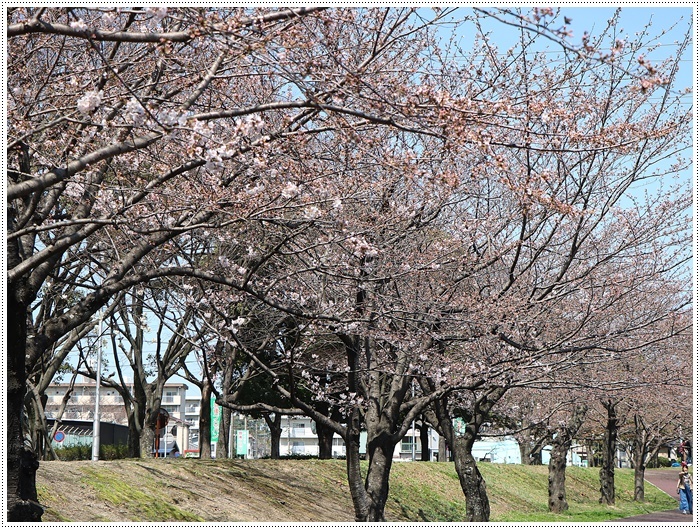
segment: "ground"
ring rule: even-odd
[[[147,521],[170,520],[193,521],[353,521],[353,513],[342,466],[325,464],[317,461],[305,461],[303,465],[268,460],[250,461],[222,461],[176,460],[138,461],[130,460],[101,462],[42,462],[37,477],[40,500],[48,509],[43,521]],[[334,501],[316,502],[316,498],[326,495],[333,490],[337,491]],[[323,479],[311,478],[311,474],[322,467]]]
[[[245,522],[353,522],[354,513],[347,483],[345,462],[336,460],[205,460],[175,459],[101,461],[42,462],[37,474],[39,500],[46,508],[44,522],[164,522],[168,521]],[[599,504],[598,468],[567,468],[567,496],[571,510],[559,515],[549,513],[547,507],[547,467],[481,463],[480,469],[486,480],[493,522],[579,522],[602,521],[677,508],[677,500],[648,483],[646,503],[633,502],[634,472],[629,469],[616,470],[617,503],[613,507]],[[388,522],[461,522],[465,511],[464,498],[452,463],[422,462],[395,462],[392,467],[389,497],[385,513]]]

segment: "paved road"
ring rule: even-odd
[[[676,486],[678,475],[680,469],[676,468],[667,469],[650,469],[645,472],[645,477],[647,482],[647,486],[651,485],[655,486],[677,500]],[[660,522],[683,523],[692,523],[694,518],[692,515],[684,515],[677,509],[674,510],[652,513],[625,518],[610,521],[610,523]]]

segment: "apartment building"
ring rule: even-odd
[[[168,413],[170,417],[167,430],[170,440],[175,439],[180,450],[186,450],[189,446],[189,425],[186,420],[185,410],[187,385],[180,383],[166,383],[164,390],[161,405]],[[94,421],[96,388],[95,381],[83,378],[80,382],[76,382],[61,419],[67,421],[73,420],[84,421]],[[127,418],[123,400],[116,390],[101,386],[99,398],[99,413],[101,422],[127,425]],[[47,402],[45,408],[47,418],[54,419],[59,411],[65,395],[70,387],[70,383],[53,383],[46,390]]]
[[[280,440],[279,452],[281,456],[319,456],[318,438],[316,432],[315,422],[311,419],[307,417],[283,416],[281,425],[282,429]],[[342,438],[338,434],[334,434],[332,451],[333,457],[345,457],[345,444]]]
[[[319,450],[315,424],[313,420],[307,417],[283,416],[282,421],[282,434],[280,440],[280,456],[287,456],[301,455],[306,456],[318,456]],[[409,430],[400,443],[396,445],[393,456],[394,460],[407,460],[420,459],[422,449],[419,429]],[[344,440],[337,434],[333,434],[332,457],[337,458],[346,456],[346,448]],[[438,452],[439,436],[432,428],[429,432],[429,449],[432,460]],[[366,453],[366,432],[361,432],[360,437],[360,454]]]
[[[184,417],[189,425],[189,450],[196,449],[199,447],[199,423],[201,400],[200,396],[194,395],[185,396],[185,406]]]

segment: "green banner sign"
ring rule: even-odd
[[[247,457],[248,451],[249,432],[246,430],[236,430],[236,455],[239,456]]]
[[[215,398],[213,395],[211,398],[211,443],[217,443],[219,436],[220,425],[221,419],[221,407],[215,403]]]

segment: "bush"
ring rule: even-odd
[[[651,460],[647,468],[658,468],[671,467],[672,461],[667,458],[662,456],[658,456],[658,457]]]
[[[111,460],[124,459],[128,457],[128,450],[126,445],[122,444],[118,445],[105,445],[100,447],[100,459],[107,460]]]
[[[92,453],[92,449],[91,445],[76,445],[67,447],[55,449],[56,454],[60,460],[66,461],[87,460],[91,459]]]
[[[63,461],[90,460],[92,457],[92,445],[75,445],[68,447],[55,449],[58,458]],[[101,460],[109,460],[124,459],[128,457],[127,445],[101,445],[99,456]]]

